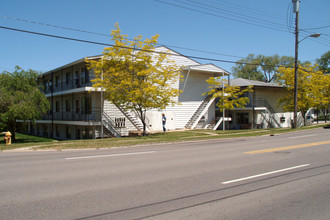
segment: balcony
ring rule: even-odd
[[[100,109],[101,108],[92,108],[90,112],[89,110],[89,113],[81,112],[67,112],[65,111],[53,112],[53,116],[52,114],[43,115],[42,120],[54,120],[73,121],[100,121],[101,119],[100,114],[101,116]]]
[[[47,94],[69,90],[79,88],[88,86],[92,86],[91,77],[87,76],[89,77],[81,76],[83,77],[77,77],[66,79],[65,78],[61,79],[54,80],[53,84],[51,81],[45,84],[44,85],[44,93]]]

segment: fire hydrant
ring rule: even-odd
[[[4,139],[6,143],[6,145],[11,145],[11,135],[12,137],[11,131],[10,133],[9,131],[5,133],[5,138]]]

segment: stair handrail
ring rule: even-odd
[[[201,118],[205,115],[208,110],[210,106],[215,100],[215,98],[212,98],[204,108],[202,112],[201,113],[194,122],[192,126],[191,125],[191,129],[194,129],[197,125]]]
[[[121,135],[119,131],[115,128],[115,124],[114,122],[109,115],[105,112],[103,112],[103,115],[106,120],[103,120],[103,117],[102,120],[109,125],[110,129],[107,129],[116,137],[121,137]]]
[[[133,121],[132,116],[131,116],[118,105],[115,104],[115,105],[121,112],[133,125],[137,130],[141,131],[141,130],[138,125],[135,125],[137,124]]]
[[[198,116],[197,114],[200,109],[205,103],[209,101],[212,96],[213,95],[209,95],[207,96],[206,96],[204,100],[202,102],[198,107],[194,113],[186,124],[185,127],[188,127],[189,124],[195,121],[195,120]]]
[[[277,115],[273,108],[271,107],[269,103],[265,100],[265,103],[267,108],[270,112],[271,113],[270,115],[271,117],[280,128],[281,126],[280,122],[279,124],[280,119]]]
[[[147,131],[149,132],[150,130],[148,124],[150,124],[150,120],[145,114],[145,118],[146,130]],[[134,110],[133,110],[130,112],[134,113],[135,118],[139,119],[141,122],[142,124],[142,122],[141,118],[140,118],[138,113]]]

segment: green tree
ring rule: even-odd
[[[0,122],[5,129],[9,130],[12,134],[12,140],[15,141],[15,133],[16,133],[20,123],[16,120],[34,120],[40,118],[43,114],[49,110],[49,103],[44,95],[41,91],[37,83],[38,73],[32,70],[28,70],[26,71],[17,66],[13,72],[9,72],[5,71],[0,74]]]
[[[114,46],[105,48],[103,54],[103,58],[99,60],[89,61],[89,68],[94,70],[96,77],[93,87],[97,88],[100,87],[104,89],[104,97],[126,111],[133,111],[137,113],[143,124],[143,135],[146,135],[146,111],[150,109],[160,109],[164,108],[168,105],[178,103],[175,99],[181,91],[171,86],[180,79],[180,69],[170,58],[166,53],[153,53],[157,43],[158,35],[152,37],[143,41],[141,34],[133,39],[135,40],[129,40],[126,35],[122,34],[117,23],[111,33],[112,39],[115,43]]]
[[[280,57],[280,56],[276,54],[272,56],[258,55],[250,54],[245,58],[237,61],[236,66],[232,68],[234,77],[239,78],[243,78],[267,82],[271,82],[276,80],[277,75],[278,71],[278,67],[283,66],[294,66],[294,58],[292,57],[284,56]]]
[[[243,89],[238,86],[229,86],[227,82],[224,83],[224,88],[222,88],[222,80],[216,77],[210,77],[207,81],[210,86],[208,87],[211,89],[209,92],[202,94],[204,95],[205,94],[212,95],[212,98],[219,98],[219,101],[215,104],[219,107],[220,111],[226,110],[230,110],[234,108],[245,108],[245,107],[249,102],[250,101],[248,97],[243,95],[249,92],[252,92],[252,87],[248,87]]]
[[[329,51],[325,53],[319,58],[321,59],[317,59],[316,62],[319,66],[319,69],[325,73],[330,73],[330,51]]]
[[[249,54],[247,57],[237,61],[236,66],[235,65],[232,69],[233,75],[235,78],[242,78],[249,79],[253,80],[264,81],[264,77],[262,73],[259,68],[260,64],[260,60],[253,54]]]

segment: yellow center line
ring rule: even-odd
[[[300,148],[315,146],[320,145],[329,144],[330,142],[330,140],[326,140],[328,141],[314,142],[316,143],[310,143],[298,145],[283,147],[273,148],[261,150],[245,152],[245,154],[256,154],[272,152],[286,150]]]

